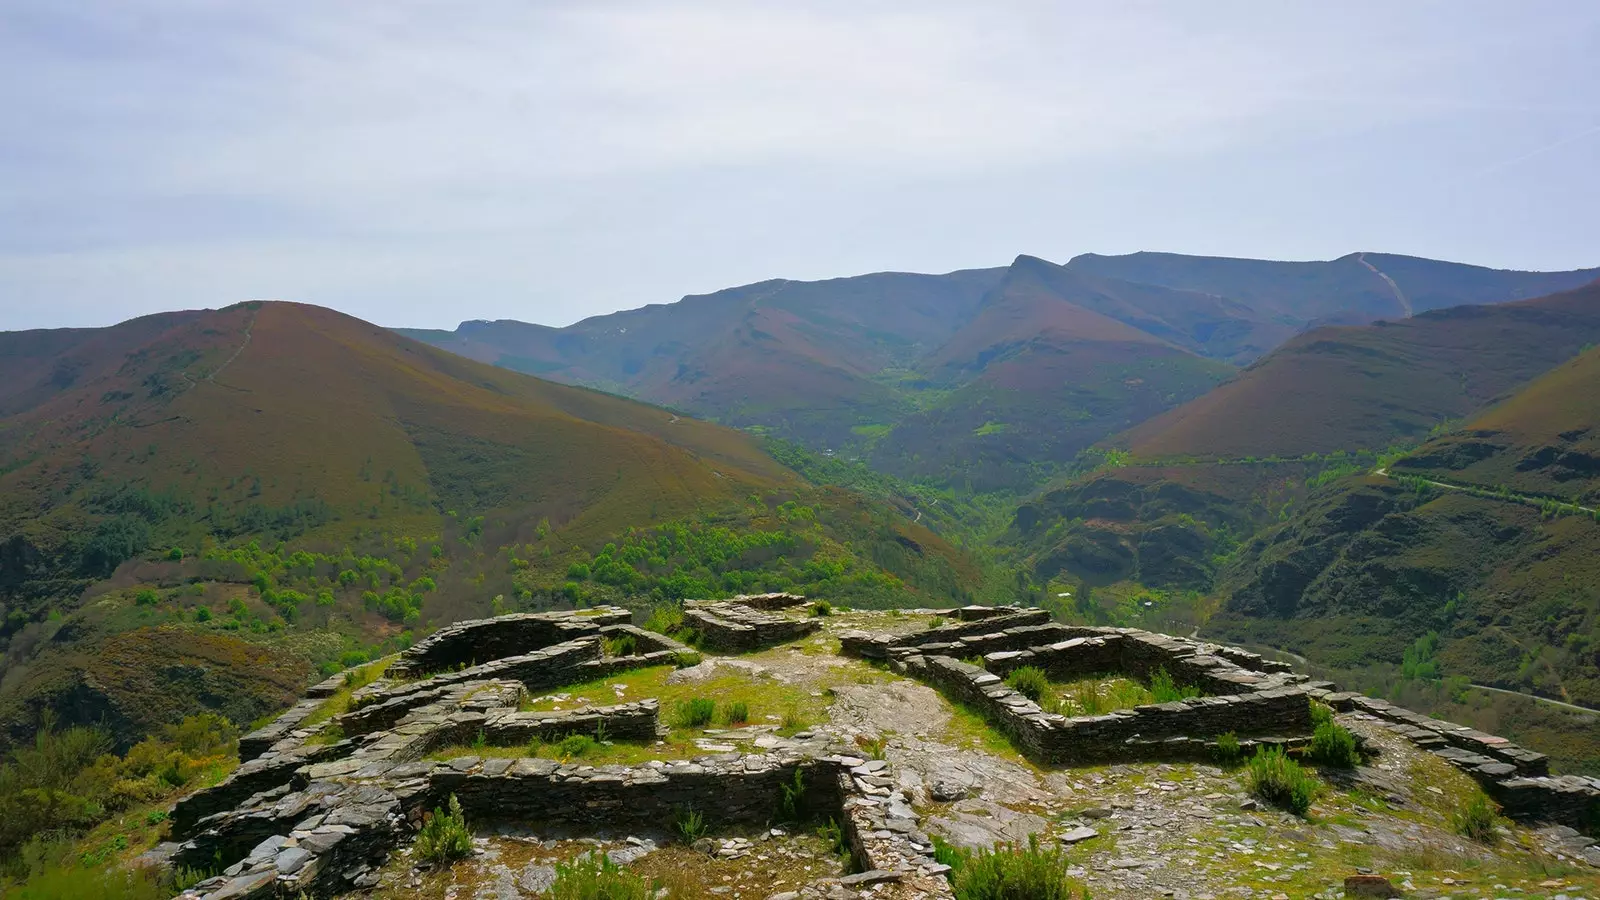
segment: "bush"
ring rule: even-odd
[[[743,725],[749,721],[749,707],[745,701],[734,701],[725,705],[724,710],[724,719],[728,725]]]
[[[1309,707],[1310,718],[1313,729],[1328,724],[1334,724],[1334,712],[1331,707],[1315,700],[1309,700]]]
[[[565,737],[556,744],[556,751],[564,760],[583,756],[595,749],[597,743],[594,738],[583,734],[573,734]]]
[[[1499,810],[1493,802],[1481,793],[1475,795],[1451,816],[1452,829],[1457,833],[1484,844],[1495,844],[1498,840]]]
[[[681,701],[675,706],[674,722],[678,727],[689,728],[697,728],[706,726],[712,722],[715,714],[715,701],[707,698],[694,698],[687,701]]]
[[[780,806],[780,813],[783,820],[788,821],[795,821],[799,820],[804,809],[804,801],[807,790],[803,770],[796,768],[792,782],[780,784],[781,793]]]
[[[1048,692],[1050,687],[1049,679],[1042,670],[1032,666],[1024,666],[1010,673],[1004,681],[1007,685],[1033,701],[1038,702],[1042,700]]]
[[[1296,762],[1288,757],[1280,746],[1263,747],[1250,760],[1247,767],[1251,791],[1267,802],[1301,816],[1309,809],[1318,789],[1316,781]]]
[[[1237,735],[1233,732],[1228,732],[1217,737],[1214,755],[1217,761],[1221,764],[1230,766],[1237,765],[1242,758],[1243,752]]]
[[[819,600],[812,605],[810,614],[814,617],[825,617],[830,616],[833,612],[833,606],[827,601],[823,600]]]
[[[168,551],[167,558],[170,561],[181,561],[184,557],[184,553],[182,549],[177,547],[173,547]]]
[[[1342,726],[1332,721],[1328,721],[1316,726],[1309,749],[1309,758],[1320,764],[1343,768],[1354,767],[1360,763],[1360,756],[1354,736]]]
[[[1087,893],[1078,889],[1065,873],[1069,863],[1062,850],[1040,848],[1037,835],[1030,835],[1027,848],[1004,844],[991,851],[946,853],[960,862],[959,867],[951,867],[951,884],[956,900],[1070,900],[1087,897]]]
[[[653,882],[623,869],[603,853],[591,852],[571,862],[555,864],[556,876],[549,890],[551,900],[650,900],[654,897],[657,887]]]
[[[471,855],[472,851],[471,835],[468,829],[457,797],[453,793],[448,800],[448,812],[437,808],[427,816],[414,844],[414,854],[420,860],[432,863],[446,864]]]

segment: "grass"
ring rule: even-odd
[[[1200,691],[1198,687],[1176,684],[1172,677],[1164,667],[1159,667],[1149,675],[1149,690],[1155,703],[1165,703],[1194,698],[1200,696]]]
[[[1247,776],[1251,792],[1264,801],[1301,816],[1305,815],[1319,791],[1319,785],[1297,762],[1287,756],[1281,748],[1268,746],[1259,751],[1247,762]]]
[[[436,808],[432,813],[427,815],[414,844],[414,856],[421,861],[437,864],[446,864],[472,855],[472,840],[458,799],[453,793],[449,798],[447,811]]]
[[[565,688],[559,692],[569,697],[563,702],[544,697],[525,704],[526,710],[574,709],[585,705],[602,706],[619,702],[614,686],[624,686],[624,699],[656,698],[660,701],[664,721],[672,730],[667,742],[693,739],[698,731],[718,720],[715,709],[725,711],[743,704],[748,724],[777,726],[790,733],[802,730],[810,723],[825,721],[832,699],[825,690],[833,683],[787,683],[775,678],[730,673],[691,683],[669,683],[669,678],[678,670],[673,666],[658,666],[633,670],[611,677]],[[711,717],[698,725],[681,724],[677,717],[682,705],[698,700],[713,703]],[[844,665],[828,675],[840,684],[848,683],[859,668]],[[812,696],[813,691],[820,691],[825,696]],[[697,715],[704,715],[704,703]]]
[[[331,719],[346,712],[350,711],[354,692],[360,688],[369,685],[383,676],[389,667],[398,657],[390,656],[374,662],[348,670],[345,674],[344,683],[319,706],[301,722],[299,727],[305,728]]]
[[[1480,794],[1471,798],[1451,816],[1451,827],[1456,833],[1483,844],[1490,845],[1498,843],[1500,818],[1498,807],[1485,796]]]
[[[672,717],[674,726],[680,728],[703,728],[714,720],[716,709],[716,702],[708,698],[693,698],[676,703]]]
[[[1025,666],[1011,672],[1005,679],[1005,684],[1036,703],[1044,699],[1051,689],[1050,681],[1043,671],[1033,666]]]
[[[827,617],[833,615],[833,608],[832,604],[825,600],[819,600],[814,603],[809,610],[812,617]]]
[[[724,705],[722,712],[722,721],[726,724],[732,726],[740,726],[746,724],[749,718],[749,707],[747,702],[740,700],[730,702]]]
[[[556,877],[549,890],[550,900],[653,900],[658,886],[650,880],[623,869],[602,853],[591,852],[573,861],[555,864]]]
[[[614,637],[608,636],[602,639],[604,654],[609,657],[623,657],[636,655],[638,650],[637,637],[630,633],[624,632]]]

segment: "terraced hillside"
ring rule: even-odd
[[[251,303],[218,310],[157,316],[106,329],[0,335],[0,365],[8,372],[0,422],[0,603],[4,603],[0,726],[8,739],[31,735],[42,709],[54,708],[65,722],[104,722],[123,746],[188,713],[216,709],[242,725],[286,699],[320,668],[403,644],[417,632],[468,615],[616,599],[645,603],[722,591],[828,585],[861,603],[907,602],[923,596],[961,596],[980,579],[975,565],[931,533],[851,493],[810,488],[740,433],[624,399],[476,363],[329,310],[289,303]]]

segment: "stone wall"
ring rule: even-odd
[[[243,736],[239,739],[238,754],[243,763],[260,756],[275,744],[288,736],[293,731],[323,703],[321,698],[309,697],[298,702],[270,723]]]
[[[445,626],[406,650],[389,671],[398,677],[414,677],[509,657],[522,656],[547,647],[598,633],[603,627],[631,623],[631,613],[618,607],[601,607],[590,610],[515,614],[485,619],[461,621]]]
[[[820,629],[822,623],[812,618],[799,618],[777,614],[735,600],[708,602],[689,601],[683,611],[685,623],[701,632],[701,642],[706,648],[724,652],[747,652],[805,637]],[[759,595],[789,597],[793,595]]]
[[[1045,712],[1035,703],[1005,685],[998,675],[946,656],[913,656],[902,660],[907,673],[932,684],[954,698],[978,709],[996,726],[1008,732],[1030,757],[1047,764],[1082,763],[1134,758],[1166,758],[1168,749],[1179,749],[1188,755],[1217,735],[1232,732],[1244,736],[1269,736],[1290,739],[1302,738],[1311,731],[1309,699],[1305,691],[1288,686],[1223,697],[1203,697],[1169,703],[1147,705],[1100,716],[1070,718]]]
[[[914,651],[931,644],[949,644],[968,637],[996,633],[1017,627],[1049,625],[1049,613],[1044,610],[1024,610],[976,621],[953,624],[902,635],[880,635],[863,632],[852,632],[841,636],[842,650],[845,654],[870,659],[888,659],[893,651]]]

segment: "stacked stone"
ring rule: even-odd
[[[304,741],[316,731],[299,732],[274,745],[269,751],[243,763],[220,783],[182,798],[175,803],[169,814],[171,834],[180,839],[192,835],[201,819],[237,806],[256,794],[290,784],[298,770],[320,762],[342,758],[353,751],[353,743],[347,740],[331,744],[308,744]]]
[[[270,723],[241,737],[239,741],[238,751],[241,761],[249,761],[261,755],[276,744],[290,736],[293,731],[322,704],[322,699],[308,698],[300,701]]]
[[[543,648],[598,634],[604,627],[631,623],[631,612],[617,607],[600,607],[589,610],[518,614],[457,622],[442,628],[407,649],[390,669],[391,674],[401,677],[413,677],[504,658],[524,655]]]
[[[601,641],[595,636],[557,644],[535,652],[496,660],[455,672],[441,673],[423,681],[397,684],[387,681],[354,701],[359,706],[335,719],[346,735],[364,734],[393,727],[410,711],[443,699],[448,692],[461,685],[490,680],[520,681],[528,690],[538,691],[564,684],[578,683],[593,677],[597,667],[584,668],[585,663],[602,661]]]
[[[726,601],[707,602],[691,601],[684,606],[684,619],[701,633],[703,646],[725,652],[746,652],[808,636],[821,628],[821,623],[815,619],[784,616],[741,602],[742,597]],[[757,600],[774,596],[791,597],[795,595],[755,595]]]
[[[1049,613],[1044,610],[1020,610],[1002,615],[948,625],[902,635],[880,635],[863,632],[850,632],[841,636],[842,651],[847,655],[880,660],[888,659],[897,651],[909,652],[920,651],[931,653],[952,648],[959,641],[972,636],[998,634],[1013,628],[1032,626],[1044,626],[1049,624]]]
[[[726,601],[755,609],[766,611],[773,611],[787,609],[806,604],[809,599],[802,595],[784,592],[771,592],[760,594],[745,594],[736,596]]]

